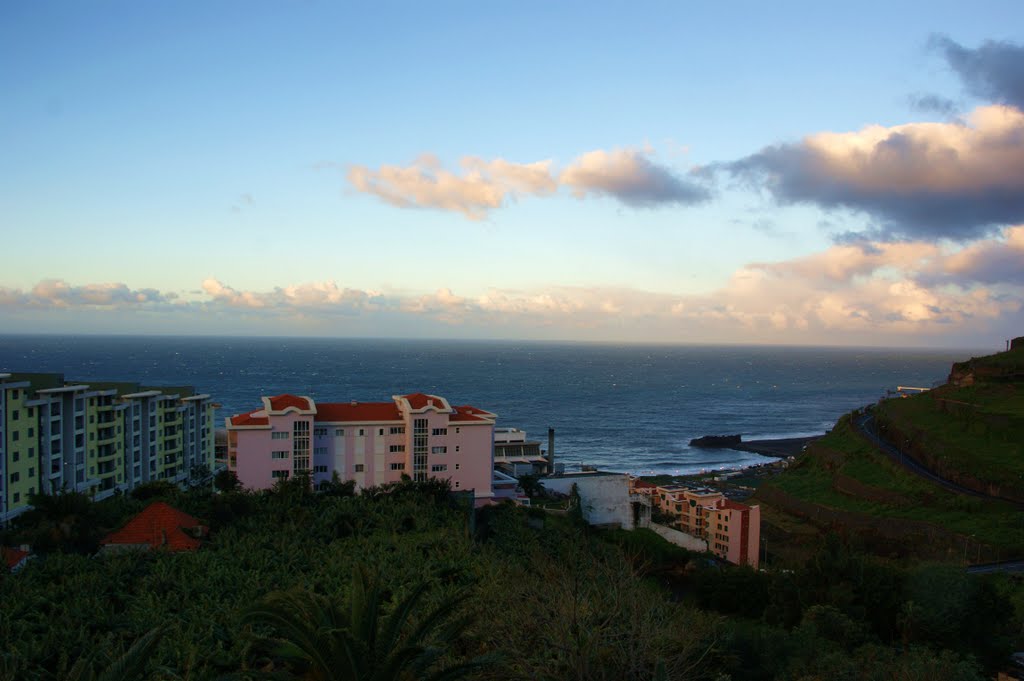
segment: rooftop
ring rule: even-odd
[[[200,545],[200,541],[183,530],[202,526],[197,519],[161,501],[155,501],[134,517],[121,529],[108,535],[100,541],[102,545],[165,547],[171,551],[196,550]]]

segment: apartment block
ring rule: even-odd
[[[355,480],[358,489],[400,480],[404,474],[417,481],[435,477],[449,479],[454,490],[472,490],[478,503],[489,503],[493,496],[493,474],[495,414],[472,406],[451,406],[444,397],[419,393],[393,396],[391,402],[316,402],[311,398],[285,394],[262,398],[263,408],[226,418],[228,469],[235,471],[243,486],[253,489],[269,488],[278,480],[308,473],[315,484],[321,484],[337,473],[341,480]]]
[[[182,485],[201,469],[213,467],[215,405],[209,395],[196,395],[192,387],[146,388],[134,383],[67,382],[61,374],[0,374],[0,474],[0,523],[28,509],[28,496],[36,492],[53,493],[64,489],[88,493],[101,500],[118,490],[125,491],[150,480],[165,480]]]
[[[630,482],[630,493],[647,495],[651,501],[651,507],[670,520],[669,526],[706,542],[710,552],[732,563],[749,565],[756,569],[759,565],[760,525],[760,507],[743,504],[727,498],[719,491],[710,488],[681,485],[655,485],[633,477]]]

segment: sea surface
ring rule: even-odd
[[[530,342],[196,337],[0,336],[0,371],[63,372],[68,380],[136,381],[148,385],[192,385],[216,398],[221,417],[261,407],[260,396],[293,393],[324,401],[388,401],[392,395],[423,392],[444,396],[453,404],[470,404],[499,414],[498,425],[521,428],[545,445],[548,426],[556,429],[556,457],[570,469],[586,464],[617,471],[678,474],[754,465],[771,459],[743,452],[689,448],[689,439],[708,434],[742,434],[745,440],[822,434],[844,413],[875,401],[898,385],[929,387],[944,380],[952,362],[997,351],[821,348],[806,347],[625,345]]]

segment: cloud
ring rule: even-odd
[[[561,173],[559,182],[572,188],[573,194],[579,198],[592,194],[612,197],[631,207],[654,207],[665,204],[693,204],[708,200],[711,194],[706,187],[696,182],[682,179],[666,167],[655,164],[646,154],[637,150],[619,149],[611,151],[595,150],[583,155]]]
[[[944,266],[935,279],[942,282],[955,281],[963,282],[967,281],[988,284],[1008,283],[1024,286],[1024,225],[1006,229],[1001,240],[989,240],[975,243],[945,259]]]
[[[348,180],[357,191],[374,195],[389,204],[403,208],[430,208],[461,213],[470,220],[480,220],[485,218],[489,210],[500,207],[508,199],[523,194],[540,194],[552,192],[555,184],[548,171],[549,161],[526,164],[517,164],[500,159],[487,162],[471,157],[463,160],[464,174],[458,175],[442,168],[433,156],[424,156],[408,167],[386,165],[375,171],[363,166],[353,166],[349,169]]]
[[[953,100],[934,94],[917,94],[908,97],[909,103],[912,108],[918,111],[926,113],[936,113],[946,116],[950,116],[957,112],[956,104]]]
[[[939,35],[933,37],[930,42],[931,47],[941,53],[963,82],[968,92],[987,101],[1010,105],[1024,111],[1024,47],[1008,42],[987,41],[977,48],[972,49],[964,47],[946,36]]]
[[[327,310],[342,313],[373,309],[380,295],[374,292],[340,287],[333,281],[309,283],[276,288],[267,292],[240,291],[221,282],[214,278],[208,278],[202,282],[202,290],[215,304],[229,308],[252,310],[264,310],[274,312],[317,311]]]
[[[60,279],[47,279],[39,282],[30,290],[0,287],[0,306],[15,306],[29,308],[57,308],[86,307],[99,308],[152,307],[172,303],[178,296],[173,293],[163,293],[151,288],[133,289],[122,283],[102,283],[73,286]]]
[[[811,203],[827,209],[845,209],[866,213],[878,221],[873,237],[884,239],[946,238],[965,241],[992,233],[997,227],[1024,220],[1024,113],[1011,107],[996,105],[977,108],[967,120],[948,123],[913,123],[889,127],[874,125],[849,133],[824,132],[806,137],[802,142],[772,146],[745,158],[716,167],[754,185],[764,187],[781,203]]]
[[[407,167],[385,165],[376,170],[360,165],[351,166],[347,177],[351,186],[359,192],[374,195],[391,205],[403,208],[427,208],[461,213],[470,220],[484,219],[490,211],[520,197],[553,195],[564,185],[579,199],[591,195],[612,197],[631,207],[652,207],[669,204],[691,204],[707,200],[711,194],[703,184],[681,178],[668,167],[657,164],[646,151],[620,149],[611,151],[596,150],[582,155],[561,172],[556,172],[550,160],[527,163],[516,163],[501,158],[489,160],[471,156],[461,159],[459,174],[445,169],[436,157],[426,154]]]
[[[444,286],[429,293],[383,292],[343,286],[333,281],[308,282],[257,290],[238,288],[212,277],[202,282],[201,291],[182,301],[173,294],[114,283],[75,286],[61,280],[43,280],[30,289],[0,288],[0,318],[9,329],[11,320],[52,320],[94,317],[97,310],[109,312],[104,319],[145,326],[158,322],[204,332],[234,332],[243,327],[254,333],[281,333],[282,328],[312,335],[369,335],[533,338],[686,342],[734,342],[920,344],[927,338],[977,338],[988,329],[1003,332],[1024,319],[1024,224],[964,245],[926,240],[896,242],[866,241],[834,245],[820,252],[782,261],[749,263],[736,270],[717,290],[704,294],[669,293],[610,287],[556,286],[523,290],[491,288],[468,295]]]

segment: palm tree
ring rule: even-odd
[[[97,671],[87,657],[79,658],[67,673],[62,681],[129,681],[146,678],[144,673],[151,654],[162,635],[163,631],[161,627],[156,627],[137,639],[130,648],[121,655],[113,660],[103,669]]]
[[[390,681],[411,680],[448,681],[461,678],[489,662],[482,657],[441,669],[438,664],[448,648],[463,635],[472,618],[457,613],[469,595],[465,590],[445,599],[414,625],[413,617],[429,587],[429,582],[421,582],[384,617],[383,595],[379,584],[370,578],[365,569],[357,568],[353,575],[351,593],[347,608],[341,602],[300,589],[272,593],[245,613],[244,621],[267,626],[277,634],[276,638],[262,639],[262,646],[268,646],[271,657],[292,664],[303,672],[302,678],[318,681]]]

